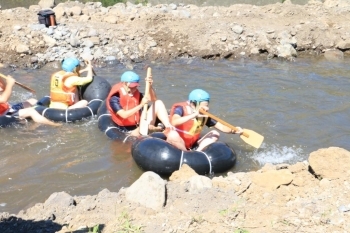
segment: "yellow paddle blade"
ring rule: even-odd
[[[241,136],[240,134],[240,138],[248,144],[256,148],[259,148],[261,145],[265,137],[259,134],[254,131],[247,129],[243,129],[243,133],[244,132]]]

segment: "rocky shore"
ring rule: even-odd
[[[147,60],[166,62],[178,58],[227,59],[233,59],[243,57],[283,58],[292,60],[301,54],[324,55],[331,59],[342,59],[345,53],[349,53],[350,45],[350,26],[348,22],[350,15],[350,3],[346,0],[327,0],[323,2],[316,0],[311,0],[305,5],[294,5],[288,0],[283,3],[261,6],[239,4],[228,7],[220,7],[216,6],[200,7],[194,5],[174,4],[147,5],[147,6],[120,3],[110,7],[103,7],[100,2],[90,2],[85,4],[74,1],[55,5],[53,0],[41,0],[38,5],[33,5],[28,8],[17,8],[0,10],[0,44],[0,62],[7,66],[18,67],[40,68],[44,64],[73,55],[83,58],[95,59],[95,65],[103,66],[107,63],[120,62],[131,68],[135,62]],[[55,12],[57,26],[47,27],[38,21],[38,11],[49,8]]]
[[[123,188],[117,193],[111,192],[106,189],[94,196],[72,196],[64,192],[54,193],[43,203],[39,203],[29,209],[20,211],[16,216],[5,213],[0,213],[0,231],[5,232],[140,232],[199,232],[203,233],[226,232],[254,233],[263,232],[328,232],[341,233],[350,232],[350,152],[341,148],[332,147],[325,149],[321,149],[311,153],[308,160],[291,165],[285,164],[273,165],[267,164],[260,171],[244,173],[229,173],[225,176],[211,178],[197,175],[191,168],[186,165],[171,175],[168,182],[152,172],[146,172],[128,188]]]
[[[81,58],[92,58],[96,67],[120,62],[131,69],[135,63],[146,61],[168,62],[178,58],[203,59],[234,59],[243,57],[269,59],[278,58],[292,60],[302,55],[324,56],[329,59],[340,60],[350,52],[350,3],[346,0],[327,0],[323,2],[314,0],[303,6],[289,3],[258,6],[240,4],[227,7],[199,7],[192,5],[171,4],[149,5],[118,4],[107,8],[96,2],[85,3],[69,2],[55,6],[53,0],[45,1],[26,9],[22,8],[0,10],[0,60],[0,67],[39,68],[47,63],[74,55]],[[206,233],[223,232],[247,233],[264,232],[350,232],[350,152],[344,149],[332,147],[318,150],[310,154],[308,161],[292,164],[266,165],[259,171],[244,173],[229,173],[224,177],[209,178],[197,175],[191,168],[184,166],[166,181],[154,173],[146,172],[132,185],[116,193],[104,190],[94,196],[72,196],[65,192],[53,193],[47,200],[17,214],[0,213],[0,231],[5,232],[200,232]],[[51,7],[56,14],[57,26],[47,27],[38,23],[38,11]]]

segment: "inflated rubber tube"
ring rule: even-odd
[[[50,97],[45,97],[40,100],[41,104],[35,107],[35,108],[40,114],[49,119],[54,121],[69,122],[74,122],[85,118],[92,117],[97,114],[98,109],[103,101],[108,96],[111,86],[106,80],[100,77],[94,77],[93,81],[89,84],[85,85],[81,88],[83,99],[90,101],[86,107],[70,109],[61,109],[49,108],[50,101]]]
[[[2,116],[0,116],[0,128],[4,128],[20,122],[19,118],[14,117],[6,115]]]
[[[98,110],[97,114],[98,118],[98,127],[101,131],[105,133],[107,137],[113,140],[117,140],[125,142],[126,141],[134,141],[138,138],[134,136],[129,136],[125,133],[120,131],[116,126],[116,125],[111,118],[111,115],[106,105],[106,101],[103,101],[103,102]]]
[[[81,91],[83,94],[83,99],[88,100],[86,101],[91,101],[95,99],[104,100],[106,99],[111,89],[111,85],[110,84],[106,79],[96,76],[95,75],[92,82],[81,87]]]
[[[98,109],[102,102],[102,100],[98,99],[94,99],[96,100],[91,100],[86,107],[70,109],[60,109],[50,108],[46,106],[48,105],[42,106],[36,106],[35,109],[43,116],[53,121],[68,122],[73,122],[84,119],[85,118],[92,117],[96,114]],[[50,97],[47,96],[43,98],[42,97],[41,102],[46,101],[50,102]]]
[[[164,141],[165,136],[161,136],[163,133],[155,133],[150,137],[146,137],[138,138],[132,145],[132,149],[131,151],[133,158],[140,168],[146,171],[152,171],[161,175],[170,175],[175,171],[180,169],[183,164],[186,164],[196,171],[196,173],[202,175],[225,172],[234,166],[236,158],[236,152],[225,143],[221,142],[216,142],[210,145],[203,151],[183,151]]]

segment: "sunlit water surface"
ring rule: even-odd
[[[163,100],[168,108],[175,102],[186,100],[189,92],[196,88],[203,88],[211,94],[210,111],[215,115],[234,125],[253,130],[265,136],[264,144],[257,150],[247,144],[237,136],[222,134],[221,139],[232,147],[238,155],[236,165],[230,171],[236,172],[257,170],[267,163],[292,163],[307,160],[310,153],[318,149],[334,146],[350,149],[350,130],[348,126],[350,119],[350,72],[349,59],[339,62],[330,62],[324,59],[310,58],[297,58],[295,62],[289,62],[274,60],[254,61],[250,60],[222,61],[204,61],[182,60],[169,64],[151,64],[154,82],[158,97]],[[64,191],[74,195],[92,195],[107,187],[112,192],[132,184],[142,173],[131,157],[129,144],[125,144],[108,139],[97,127],[97,118],[72,124],[65,124],[60,128],[38,125],[30,121],[25,125],[1,129],[0,152],[0,212],[16,213],[20,210],[46,200],[51,193]],[[59,69],[57,64],[51,64],[39,70],[1,70],[2,73],[11,74],[19,81],[35,89],[38,93],[34,96],[16,85],[12,100],[16,101],[32,97],[39,98],[48,94],[49,78],[52,72]],[[111,83],[117,83],[120,76],[126,69],[120,63],[101,68],[95,67],[96,73]],[[147,72],[143,69],[144,63],[136,66],[135,71],[144,77]],[[140,89],[144,88],[143,82]]]

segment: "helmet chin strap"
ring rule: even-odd
[[[129,93],[130,89],[129,87],[130,83],[131,82],[126,82],[128,83],[124,84],[126,88],[126,92]]]

